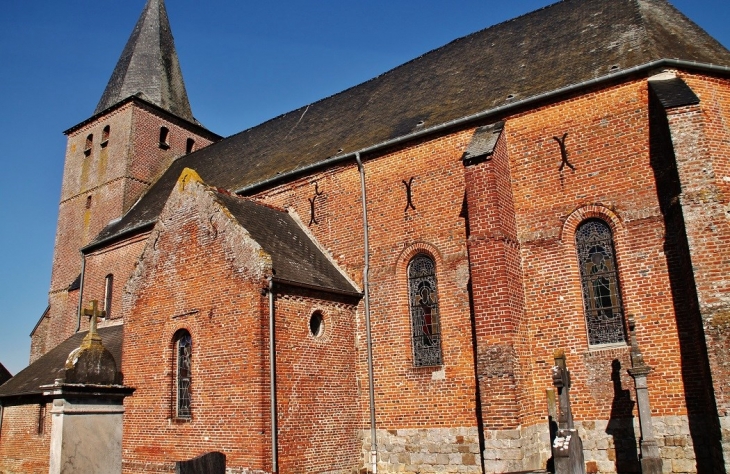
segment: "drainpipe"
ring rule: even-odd
[[[2,438],[2,429],[3,419],[4,409],[1,401],[0,403],[0,441]]]
[[[360,157],[360,153],[358,151],[355,156],[360,174],[364,237],[364,258],[363,277],[364,299],[366,331],[368,372],[369,380],[369,398],[370,414],[371,436],[371,461],[373,474],[377,474],[377,440],[376,429],[375,406],[373,363],[370,312],[369,289],[369,238],[364,167]]]
[[[274,283],[273,276],[268,278],[269,312],[269,346],[270,368],[270,402],[271,424],[272,435],[271,439],[272,459],[272,474],[278,473],[278,440],[276,386],[275,348],[274,321],[275,314],[274,297]]]
[[[82,311],[83,301],[84,278],[85,276],[85,254],[82,253],[82,263],[80,280],[79,293],[78,307],[77,322],[77,327],[75,333],[80,331]]]

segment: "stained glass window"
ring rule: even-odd
[[[576,234],[576,244],[581,275],[584,306],[586,317],[589,344],[595,345],[625,342],[623,311],[620,294],[613,241],[611,230],[605,222],[595,219],[583,222],[578,228]]]
[[[442,364],[441,340],[437,287],[434,262],[428,255],[420,254],[411,259],[408,269],[413,355],[415,366],[436,366]]]
[[[177,390],[176,411],[177,418],[182,418],[187,419],[191,417],[191,394],[190,390],[191,376],[191,357],[192,341],[189,333],[183,330],[177,334],[176,343],[177,366],[176,381]]]

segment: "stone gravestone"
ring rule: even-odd
[[[114,357],[103,345],[101,338],[96,331],[98,311],[96,301],[92,301],[90,310],[85,309],[83,314],[91,316],[90,330],[79,347],[70,353],[65,364],[64,376],[51,385],[40,387],[53,399],[49,467],[49,474],[96,473],[114,474],[122,471],[122,439],[123,399],[133,393],[134,389],[120,384],[121,380]]]
[[[175,473],[178,474],[225,474],[226,470],[226,455],[220,452],[211,452],[187,461],[180,461],[176,462]]]
[[[570,373],[567,369],[565,353],[561,350],[554,354],[555,365],[552,370],[553,385],[556,387],[558,395],[558,430],[552,445],[555,471],[556,474],[586,474],[582,442],[574,425],[570,406],[569,391],[571,384]]]

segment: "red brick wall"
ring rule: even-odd
[[[693,306],[700,305],[696,309],[701,314],[702,326],[698,320],[694,330],[705,328],[712,378],[706,377],[703,390],[714,384],[714,394],[720,415],[728,416],[730,407],[730,393],[725,382],[730,379],[730,371],[727,363],[729,346],[726,329],[730,320],[730,280],[726,275],[725,260],[719,255],[730,245],[730,225],[728,221],[730,206],[730,128],[730,81],[692,75],[682,75],[684,79],[700,99],[700,105],[674,109],[667,112],[667,126],[670,132],[677,168],[677,175],[681,183],[681,204],[684,223],[687,230],[688,250],[693,280],[696,285],[696,299]],[[698,355],[703,356],[704,352],[701,347]],[[707,405],[706,396],[701,403]],[[713,379],[715,384],[706,382]]]
[[[514,202],[524,275],[525,315],[529,325],[529,354],[534,362],[531,375],[533,404],[524,415],[528,424],[545,419],[546,409],[544,390],[551,385],[550,371],[554,349],[565,349],[573,380],[571,395],[576,420],[608,419],[614,415],[611,401],[618,398],[612,378],[612,362],[617,359],[621,364],[623,389],[632,388],[625,374],[627,349],[600,350],[588,346],[574,234],[581,221],[590,217],[601,217],[612,227],[625,312],[636,316],[638,341],[647,363],[656,369],[649,377],[649,390],[653,415],[677,415],[685,413],[681,359],[664,246],[664,228],[649,151],[648,95],[646,81],[636,81],[589,93],[508,119],[505,130],[512,175]],[[560,149],[553,137],[562,137],[565,132],[569,162],[576,168],[559,170],[561,159]]]
[[[51,309],[47,331],[37,331],[33,339],[46,339],[42,342],[33,342],[34,347],[48,350],[72,334],[75,329],[76,302],[67,303],[61,295],[81,271],[80,248],[88,244],[110,221],[123,215],[149,186],[169,165],[174,159],[185,154],[187,138],[194,137],[197,149],[211,144],[211,136],[201,137],[196,127],[143,104],[129,103],[69,133],[52,270],[50,297]],[[160,148],[159,131],[162,125],[169,129],[169,148]],[[85,152],[88,134],[93,134],[93,142],[87,157]],[[108,142],[101,143],[105,126],[110,126]],[[34,350],[33,357],[43,355]]]
[[[228,466],[265,469],[269,462],[270,430],[268,412],[268,371],[266,333],[268,309],[267,298],[261,295],[267,265],[260,262],[257,248],[226,212],[219,212],[211,225],[208,218],[218,207],[202,185],[191,180],[185,187],[193,193],[174,191],[159,225],[151,235],[141,262],[130,281],[123,305],[126,317],[122,367],[126,384],[139,389],[125,401],[123,452],[125,472],[152,472],[178,460],[188,459],[209,451],[218,450],[226,454]],[[192,419],[176,420],[174,391],[175,363],[173,336],[182,327],[192,335]]]
[[[355,322],[355,306],[340,298],[330,301],[332,297],[292,288],[276,289],[277,383],[279,438],[279,472],[288,473],[341,472],[349,473],[361,464],[361,444],[357,436],[358,431],[364,423],[358,407],[359,395],[357,379],[354,369],[357,357],[354,328]],[[309,325],[311,315],[319,310],[324,318],[324,331],[318,338],[311,334]]]
[[[86,264],[84,278],[83,300],[86,306],[91,300],[97,300],[100,308],[104,308],[107,275],[113,275],[113,279],[110,314],[106,315],[108,320],[116,320],[123,317],[122,306],[122,299],[125,285],[134,270],[146,244],[149,233],[143,233],[126,240],[95,251],[86,256]],[[88,318],[82,318],[82,331],[88,329]]]
[[[40,407],[39,402],[23,405],[12,405],[3,407],[2,425],[0,427],[0,473],[48,474],[49,464],[50,441],[51,423],[50,404],[45,404],[46,412],[42,434],[38,434],[39,415]]]
[[[522,289],[522,272],[515,223],[515,215],[511,186],[510,166],[504,136],[500,136],[492,156],[488,160],[465,169],[466,196],[469,230],[469,252],[473,307],[475,323],[475,339],[477,347],[477,371],[484,429],[515,429],[519,425],[520,410],[517,378],[520,373],[518,353],[518,331],[523,320],[524,300]],[[524,361],[528,363],[529,358],[521,354]]]
[[[461,215],[464,192],[463,168],[460,158],[471,136],[471,130],[390,151],[379,157],[365,160],[371,250],[370,273],[371,312],[377,425],[381,429],[474,427],[476,420],[472,336],[467,285],[469,277],[466,249],[465,223]],[[322,194],[315,201],[317,223],[309,226],[310,231],[353,280],[362,285],[363,249],[362,214],[358,169],[354,161],[344,165],[277,188],[259,195],[260,200],[282,207],[293,207],[306,226],[310,221],[310,199],[315,195],[315,183]],[[444,365],[440,367],[413,367],[407,277],[407,263],[420,250],[430,254],[435,259],[438,284]],[[361,312],[357,321],[358,353],[358,377],[362,392],[361,401],[363,419],[368,421],[367,373],[364,316]],[[406,191],[403,182],[411,179],[414,209],[406,209]],[[368,430],[368,422],[361,429]]]

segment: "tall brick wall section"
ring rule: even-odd
[[[710,457],[719,469],[730,464],[730,459],[723,459],[720,424],[716,415],[727,417],[728,393],[725,381],[730,373],[724,366],[728,346],[723,334],[730,311],[730,300],[728,293],[730,283],[721,254],[730,242],[730,226],[728,222],[728,159],[730,132],[726,123],[730,116],[730,82],[688,76],[687,81],[700,99],[700,104],[663,111],[666,115],[657,119],[667,130],[673,153],[666,157],[674,167],[672,171],[678,180],[677,202],[671,209],[675,227],[686,230],[686,241],[679,236],[673,239],[676,243],[677,264],[683,275],[682,283],[691,290],[685,296],[687,318],[684,338],[692,337],[692,343],[685,352],[685,360],[694,367],[693,372],[686,374],[696,379],[700,386],[687,394],[691,428],[695,444],[702,444],[708,452],[703,454],[702,458]],[[730,446],[726,446],[725,458],[730,457]]]
[[[359,388],[356,371],[355,310],[352,299],[334,298],[330,295],[286,287],[276,290],[277,399],[279,438],[279,472],[304,474],[320,472],[349,474],[362,466],[361,444],[357,434],[365,422],[359,408]],[[310,330],[310,318],[315,311],[322,315],[324,327],[319,335],[313,335]]]
[[[460,158],[471,136],[470,130],[394,150],[364,162],[366,178],[370,236],[370,288],[377,429],[413,429],[475,427],[477,416],[475,407],[474,358],[467,286],[469,279],[464,219],[461,215],[464,193],[463,169]],[[317,240],[354,281],[362,285],[363,248],[362,209],[358,169],[354,161],[260,194],[257,198],[281,207],[294,209],[306,226],[310,221],[310,201],[315,193],[315,182],[322,195],[315,199],[316,223],[307,226]],[[435,367],[414,367],[411,340],[407,268],[410,259],[418,253],[427,253],[436,263],[444,365]],[[369,420],[364,314],[357,320],[358,356],[358,375],[363,393],[361,400],[364,419]],[[406,208],[406,189],[403,182],[412,179],[412,202],[416,209]]]
[[[529,361],[529,353],[518,353],[518,332],[523,320],[524,298],[522,291],[522,274],[511,186],[510,166],[504,135],[501,135],[492,156],[486,161],[465,168],[469,239],[469,254],[477,356],[476,369],[481,400],[483,426],[485,430],[513,429],[518,427],[521,411],[518,396],[517,378],[519,373],[530,373],[519,369],[519,357]]]
[[[0,427],[0,474],[47,474],[49,467],[51,420],[50,410],[52,405],[38,399],[26,404],[9,404],[3,407],[2,423]],[[45,414],[42,431],[39,435],[39,417],[41,402],[45,407]]]
[[[77,302],[68,300],[63,294],[81,271],[80,248],[86,245],[113,219],[120,217],[132,206],[155,179],[159,177],[174,159],[185,154],[188,137],[195,140],[195,149],[207,146],[215,137],[199,128],[142,103],[130,102],[69,133],[62,187],[49,298],[50,310],[47,328],[32,335],[35,340],[43,338],[44,342],[34,342],[33,346],[48,350],[72,334],[76,327]],[[163,125],[169,129],[167,146],[161,147],[159,131]],[[89,134],[94,136],[90,146],[86,145]],[[38,357],[43,352],[33,351],[32,356]],[[108,138],[103,130],[109,126]]]
[[[122,311],[126,314],[123,368],[126,384],[139,388],[126,402],[123,444],[124,472],[169,472],[173,462],[216,450],[226,454],[228,467],[236,472],[271,470],[271,429],[269,421],[268,298],[260,292],[266,285],[265,277],[271,274],[271,262],[261,248],[215,200],[209,190],[194,179],[172,193],[157,226],[151,235],[141,261],[125,289]],[[192,335],[191,418],[187,420],[176,418],[174,334],[180,329],[186,329]],[[282,373],[295,375],[301,368],[309,378],[312,360],[283,359]],[[296,411],[291,407],[282,414],[282,425],[289,430],[296,427]],[[288,312],[284,304],[281,332],[286,336],[290,318],[302,319],[302,314]],[[334,307],[323,311],[336,321],[341,310]],[[294,429],[289,442],[302,440]],[[294,383],[289,377],[281,377],[283,386]],[[333,411],[346,412],[346,407],[330,406]],[[292,400],[292,395],[282,395],[284,404]],[[295,368],[287,372],[288,364],[295,364]],[[352,345],[343,352],[354,351]],[[328,360],[330,367],[338,365]]]

